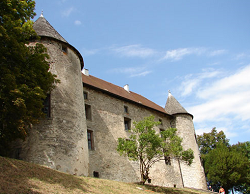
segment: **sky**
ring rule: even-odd
[[[143,96],[161,106],[165,107],[169,91],[194,118],[194,123],[197,135],[210,132],[212,128],[216,127],[217,131],[223,131],[232,145],[241,142],[250,141],[250,4],[250,0],[170,0],[125,0],[36,0],[36,16],[34,21],[40,16],[42,11],[44,16],[55,29],[73,46],[83,55],[85,68],[89,70],[89,74],[122,87],[128,83],[130,90]]]

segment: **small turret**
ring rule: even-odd
[[[179,166],[180,170],[180,173],[182,177],[183,185],[183,187],[191,187],[203,189],[206,189],[206,183],[204,171],[203,167],[202,167],[199,155],[200,155],[198,148],[193,121],[193,115],[187,112],[182,106],[174,97],[169,90],[168,98],[165,107],[165,111],[169,114],[173,116],[173,120],[172,122],[174,123],[173,127],[177,128],[177,134],[181,137],[183,141],[182,142],[183,149],[186,150],[190,148],[194,151],[194,158],[193,162],[191,166],[189,166],[182,162],[181,161]]]

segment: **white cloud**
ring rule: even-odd
[[[245,58],[250,58],[250,52],[244,52],[237,54],[235,58],[236,60],[247,59]]]
[[[75,10],[74,7],[72,7],[68,8],[68,9],[63,11],[62,14],[63,17],[69,17],[70,14]]]
[[[184,57],[190,55],[198,55],[196,56],[202,55],[206,55],[212,57],[224,54],[228,51],[223,49],[217,50],[211,50],[207,48],[199,47],[197,48],[180,48],[172,50],[168,50],[164,56],[161,60],[167,60],[176,61],[180,60]]]
[[[145,76],[151,73],[153,71],[145,71],[135,74],[130,75],[130,77],[140,77]]]
[[[207,88],[204,88],[198,92],[198,97],[205,99],[211,98],[212,97],[219,96],[223,94],[225,94],[229,95],[236,92],[245,91],[250,89],[250,65],[249,65],[244,68],[239,70],[239,71],[234,74],[227,77],[221,79],[213,83]]]
[[[88,56],[97,54],[101,49],[90,49],[82,48],[81,50],[81,54],[84,56]]]
[[[143,46],[136,44],[138,45],[131,45],[115,48],[113,48],[111,49],[117,53],[121,54],[122,56],[131,57],[139,57],[143,58],[151,56],[155,54],[156,53],[153,49],[147,48],[141,47]]]
[[[250,103],[249,101],[250,91],[246,91],[248,92],[235,93],[231,92],[233,93],[230,95],[220,95],[220,97],[211,98],[211,99],[199,105],[192,107],[188,108],[191,113],[195,115],[195,122],[212,121],[214,121],[225,120],[229,114],[233,119],[239,119],[243,120],[250,119]]]
[[[82,24],[81,21],[77,20],[75,20],[74,24],[77,25],[81,25]]]
[[[191,113],[195,115],[195,122],[213,121],[226,120],[229,115],[231,119],[236,119],[245,120],[250,119],[250,99],[249,101],[250,93],[250,65],[249,65],[234,74],[216,81],[210,85],[205,87],[201,90],[197,90],[197,96],[201,99],[205,100],[204,102],[198,105],[188,108]]]
[[[181,83],[181,86],[180,90],[182,91],[181,95],[184,96],[186,96],[192,93],[193,90],[198,86],[200,82],[199,79],[189,79]]]
[[[208,80],[213,82],[204,86],[203,84],[198,85],[195,89],[191,89],[195,91],[197,99],[194,99],[200,104],[186,108],[189,112],[194,115],[194,122],[196,126],[196,133],[201,134],[204,132],[210,132],[213,127],[217,127],[217,131],[223,130],[228,138],[234,139],[236,136],[239,141],[239,138],[246,139],[248,138],[244,137],[249,135],[250,127],[250,99],[249,101],[250,93],[250,65],[248,65],[231,74],[232,75],[225,76],[219,79],[214,77],[216,73],[211,72],[205,75],[204,74],[200,74],[199,78],[202,79],[202,77],[210,77],[214,79]],[[219,76],[225,75],[220,72]],[[190,79],[192,78],[186,76]]]
[[[144,70],[147,68],[145,67],[130,67],[128,68],[117,68],[110,70],[109,71],[109,72],[118,73],[128,74],[131,77],[140,77],[145,76],[151,73],[153,71]]]
[[[183,58],[185,56],[193,54],[198,55],[199,55],[205,52],[206,49],[202,48],[178,48],[180,49],[171,50],[167,51],[165,55],[162,59],[163,60],[167,60],[169,59],[173,61],[179,60]]]
[[[223,50],[219,50],[211,51],[209,54],[209,56],[216,56],[221,55],[226,53],[228,51],[221,49]]]
[[[185,77],[179,89],[181,91],[181,95],[184,96],[190,95],[193,91],[198,88],[205,79],[213,78],[219,75],[220,73],[220,71],[211,69],[205,69],[207,70],[203,70],[203,72],[197,75],[189,75],[185,76]]]

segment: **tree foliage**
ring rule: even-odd
[[[226,147],[226,146],[222,144],[217,147],[209,152],[206,157],[205,164],[205,169],[207,176],[208,180],[209,180],[214,184],[220,183],[220,185],[222,185],[226,191],[231,190],[235,187],[236,187],[246,182],[247,172],[249,167],[249,163],[248,158],[241,153],[231,149],[230,147]]]
[[[42,109],[43,107],[43,101],[46,97],[47,93],[51,91],[53,87],[53,83],[58,82],[54,75],[49,72],[49,63],[45,60],[49,57],[46,53],[46,49],[43,45],[39,44],[33,47],[28,47],[27,45],[29,40],[33,37],[37,37],[35,32],[32,27],[33,23],[30,19],[35,16],[34,7],[35,9],[35,0],[1,0],[0,3],[0,59],[0,155],[7,155],[7,146],[9,142],[18,138],[24,139],[27,135],[28,127],[37,122],[43,115]]]
[[[117,151],[122,155],[126,156],[130,159],[135,161],[139,161],[140,166],[141,182],[143,185],[149,177],[149,170],[152,166],[154,164],[159,161],[164,159],[164,156],[170,156],[170,157],[185,161],[190,165],[192,162],[194,157],[193,152],[191,149],[184,151],[181,145],[182,139],[176,135],[177,128],[170,128],[161,132],[160,134],[155,131],[154,127],[161,123],[154,121],[154,116],[149,116],[138,122],[134,122],[134,128],[131,130],[131,134],[129,138],[119,138],[118,141]]]
[[[223,131],[217,132],[216,128],[213,128],[210,133],[203,133],[203,135],[198,135],[197,138],[197,142],[199,146],[200,152],[203,155],[207,154],[213,149],[215,149],[218,144],[223,144],[227,146],[229,146],[229,141],[226,137],[226,136]]]
[[[229,190],[237,190],[245,193],[249,193],[249,165],[250,167],[249,158],[249,142],[244,143],[240,143],[231,146],[223,131],[217,132],[215,128],[213,128],[210,133],[203,133],[203,135],[198,136],[198,143],[202,156],[205,172],[208,182],[212,185],[215,190],[219,190],[219,186],[223,186],[227,194]]]
[[[250,166],[250,141],[246,141],[248,142],[244,142],[242,143],[240,142],[234,145],[232,145],[232,149],[236,152],[242,153],[242,154],[248,158],[249,164]],[[243,183],[239,185],[234,187],[235,189],[235,190],[243,192],[245,194],[249,194],[250,192],[250,167],[249,167],[244,170],[247,172],[246,181]]]

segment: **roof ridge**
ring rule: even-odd
[[[96,77],[91,75],[87,76],[83,74],[82,75],[83,83],[87,84],[94,87],[110,93],[120,97],[134,102],[139,104],[153,109],[157,111],[159,111],[165,114],[169,114],[164,110],[165,109],[154,102],[143,96],[132,91],[129,92],[124,89],[123,87],[116,85],[112,83]]]

